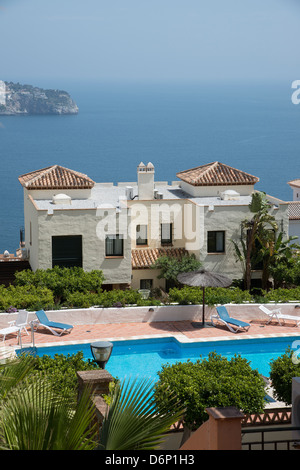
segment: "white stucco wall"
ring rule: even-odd
[[[6,86],[4,81],[0,80],[0,105],[6,105]]]
[[[83,267],[86,271],[97,269],[103,270],[106,284],[130,283],[131,279],[131,241],[128,237],[124,239],[124,257],[107,258],[105,254],[105,235],[101,238],[99,234],[98,224],[101,223],[101,218],[97,216],[97,210],[55,210],[51,216],[44,210],[37,211],[33,202],[26,198],[26,207],[25,211],[26,225],[26,245],[30,250],[30,263],[33,270],[52,268],[52,236],[82,235]],[[30,221],[32,225],[33,241],[31,247],[29,244],[28,233]],[[100,232],[102,228],[100,224]]]
[[[40,190],[26,190],[28,194],[28,195],[32,195],[33,199],[40,200],[52,200],[52,197],[59,194],[65,194],[69,196],[74,199],[87,199],[91,197],[91,189],[66,189],[52,190],[42,190],[38,189]]]
[[[191,185],[182,180],[180,184],[183,191],[192,196],[197,197],[204,197],[219,196],[225,191],[230,190],[234,190],[242,196],[247,196],[253,193],[254,187],[253,185],[242,185],[210,186],[195,186]]]
[[[117,323],[146,322],[197,320],[202,320],[202,305],[166,305],[168,306],[109,308],[68,309],[60,310],[47,311],[47,315],[50,320],[74,325],[87,325]],[[247,321],[256,320],[262,320],[264,321],[269,319],[259,308],[259,304],[226,304],[227,309],[231,317]],[[280,304],[273,303],[268,305],[270,309],[281,308],[283,314],[299,316],[299,309],[296,303]],[[16,317],[17,313],[0,313],[0,328],[4,328],[8,326],[8,321],[13,321]],[[206,306],[205,311],[206,320],[209,321],[211,316],[216,313],[215,307]],[[29,312],[28,322],[36,319],[35,312]],[[70,341],[72,340],[70,335]]]
[[[296,236],[299,238],[296,240],[292,241],[292,243],[300,243],[300,220],[290,220],[289,223],[289,235],[292,236]]]

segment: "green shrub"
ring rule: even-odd
[[[76,308],[88,308],[92,306],[100,306],[105,308],[114,307],[124,307],[127,305],[135,305],[139,306],[146,305],[159,305],[160,301],[153,299],[144,300],[139,293],[135,290],[127,290],[115,289],[110,291],[103,291],[96,293],[82,293],[78,292],[74,293],[70,293],[66,296],[66,300],[65,305],[71,307]]]
[[[209,305],[225,304],[230,302],[235,303],[242,303],[246,301],[252,301],[252,297],[248,291],[244,291],[236,287],[231,288],[205,288],[205,302]],[[169,294],[169,298],[170,302],[177,302],[181,305],[196,304],[201,304],[203,299],[203,293],[201,288],[185,286],[181,289],[175,288],[170,289]]]
[[[293,356],[294,352],[289,347],[284,354],[276,359],[272,360],[270,365],[271,369],[270,373],[270,377],[274,391],[275,396],[278,400],[286,403],[286,405],[290,405],[292,401],[292,377],[300,377],[300,364],[297,359],[295,361]]]
[[[34,370],[44,372],[57,390],[71,396],[77,393],[78,387],[78,380],[76,372],[79,371],[91,370],[99,368],[97,364],[92,359],[84,360],[82,350],[76,353],[71,355],[56,354],[52,359],[49,355],[37,356],[35,357],[34,366]]]
[[[296,288],[287,289],[281,288],[271,290],[267,292],[263,292],[264,301],[267,302],[274,301],[278,303],[286,303],[290,301],[299,301],[300,299],[300,287],[296,287]]]
[[[206,407],[223,407],[234,406],[246,413],[255,413],[262,412],[264,405],[264,382],[258,371],[251,369],[249,362],[237,354],[230,360],[211,351],[207,359],[200,359],[193,363],[189,361],[172,365],[165,365],[159,373],[159,380],[155,388],[155,398],[157,402],[168,407],[168,396],[165,392],[166,389],[176,394],[182,406],[186,409],[185,422],[192,430],[197,428],[209,417],[205,411]]]
[[[25,270],[15,273],[15,286],[32,286],[49,289],[53,292],[54,298],[56,303],[61,303],[65,301],[67,296],[71,293],[79,292],[83,293],[98,292],[102,285],[104,278],[102,271],[95,270],[88,272],[78,267],[68,268],[56,266],[52,269],[43,270],[39,269],[34,272],[30,270]]]
[[[0,285],[0,310],[6,310],[12,306],[18,309],[37,310],[43,308],[52,307],[54,303],[53,293],[49,289],[41,287],[29,286],[15,286],[11,285],[7,287]]]

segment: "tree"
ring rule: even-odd
[[[270,272],[273,278],[274,284],[274,288],[283,288],[281,287],[289,288],[294,287],[300,285],[300,259],[299,254],[294,254],[293,257],[289,258],[285,260],[281,260],[275,263],[270,266]]]
[[[156,448],[160,445],[171,425],[180,420],[183,415],[183,407],[179,402],[175,394],[171,394],[169,390],[163,390],[167,397],[167,405],[163,402],[159,403],[155,402],[153,393],[155,384],[152,380],[141,378],[126,382],[117,383],[111,398],[111,402],[100,433],[100,448],[104,450],[152,450]]]
[[[244,282],[246,290],[250,290],[251,284],[251,271],[253,267],[258,262],[259,258],[257,247],[260,239],[264,238],[266,229],[268,231],[272,230],[277,231],[278,227],[274,216],[269,213],[270,205],[264,192],[257,192],[252,195],[252,199],[249,208],[253,215],[251,219],[247,219],[242,222],[242,229],[244,233],[244,239],[241,240],[242,250],[240,248],[238,243],[233,240],[233,242],[238,260],[242,262],[244,273]]]
[[[68,393],[58,393],[44,374],[40,373],[34,375],[35,380],[30,380],[33,372],[34,358],[27,356],[1,367],[0,375],[0,444],[2,449],[13,450],[90,450],[95,448],[97,429],[92,420],[94,416],[94,408],[87,388],[77,404]]]
[[[99,449],[98,430],[95,419],[95,409],[91,398],[89,389],[85,388],[78,402],[71,393],[60,390],[42,373],[32,376],[34,367],[34,358],[30,356],[22,356],[22,358],[0,367],[0,448],[10,450],[88,450]],[[169,396],[169,401],[172,405],[172,412],[168,414],[163,406],[155,407],[151,385],[149,380],[137,380],[132,383],[118,383],[111,393],[109,410],[101,430],[101,437],[100,448],[106,450],[131,450],[135,449],[144,450],[154,449],[162,440],[164,434],[172,424],[181,418],[183,411],[178,406],[176,399]]]
[[[258,235],[258,239],[259,245],[257,250],[258,254],[258,258],[262,261],[262,288],[267,290],[267,283],[272,272],[272,268],[283,264],[287,265],[292,258],[296,249],[300,247],[296,244],[291,244],[292,240],[299,238],[295,236],[294,237],[290,236],[285,241],[283,238],[283,234],[281,231],[277,236],[276,232],[266,230]]]
[[[284,354],[275,359],[271,361],[270,365],[271,369],[270,374],[270,379],[272,382],[272,386],[274,390],[275,397],[280,401],[284,402],[289,406],[292,402],[292,377],[300,377],[300,362],[296,351],[292,351],[289,347]]]
[[[207,359],[200,359],[195,362],[188,361],[184,363],[179,362],[173,365],[165,365],[159,373],[159,380],[155,388],[155,396],[157,404],[164,404],[168,406],[168,397],[164,391],[168,389],[177,395],[181,405],[186,408],[184,419],[188,427],[193,430],[200,426],[208,417],[205,411],[206,407],[222,407],[235,406],[246,413],[255,413],[262,412],[264,405],[264,382],[258,371],[251,369],[249,362],[237,354],[229,360],[211,351]],[[169,407],[171,411],[171,403]]]
[[[179,286],[177,279],[178,274],[182,272],[188,272],[196,270],[201,266],[201,261],[197,260],[194,254],[190,255],[185,255],[179,260],[173,257],[163,256],[159,257],[152,266],[153,269],[158,269],[162,272],[157,276],[160,279],[165,278],[172,286]]]

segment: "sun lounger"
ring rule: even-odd
[[[212,315],[211,320],[214,326],[216,326],[213,320],[215,319],[216,320],[227,326],[228,329],[232,332],[236,333],[242,330],[243,331],[248,331],[251,325],[250,324],[240,320],[235,319],[229,316],[228,312],[225,306],[221,306],[216,308],[218,315],[219,316],[213,316]]]
[[[28,320],[28,312],[25,310],[20,310],[17,315],[17,318],[14,320],[7,323],[11,325],[11,327],[18,327],[20,330],[21,333],[24,330],[29,336],[28,330],[27,332]]]
[[[3,338],[3,341],[5,341],[6,336],[15,333],[19,333],[21,336],[21,334],[23,330],[29,335],[29,334],[27,330],[28,322],[28,312],[24,310],[20,310],[17,315],[16,319],[7,323],[11,326],[1,329],[0,332],[0,336],[4,337]]]
[[[259,308],[269,317],[269,321],[266,323],[269,324],[272,320],[276,320],[280,325],[284,324],[286,320],[296,322],[296,326],[299,326],[300,322],[300,317],[298,316],[289,315],[283,314],[281,313],[281,309],[279,308],[271,310],[266,307],[260,304]]]
[[[73,328],[73,325],[55,322],[49,320],[44,310],[39,310],[41,311],[36,311],[36,315],[38,320],[39,321],[35,323],[37,328],[40,326],[42,326],[48,329],[53,334],[57,336],[61,336],[64,332],[66,332],[70,333]],[[59,333],[55,330],[61,330],[60,333]]]
[[[20,333],[20,328],[15,326],[11,326],[0,330],[0,335],[4,336],[3,337],[3,342],[4,342],[7,335],[15,333]]]

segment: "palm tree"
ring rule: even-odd
[[[267,285],[270,275],[270,271],[272,267],[278,265],[282,263],[287,264],[293,257],[295,249],[299,249],[299,245],[291,243],[291,242],[299,237],[295,236],[290,236],[284,240],[284,235],[281,231],[276,237],[276,233],[272,231],[265,231],[258,236],[259,245],[259,250],[258,250],[260,258],[263,264],[262,281],[262,288],[267,290]]]
[[[171,425],[178,421],[182,418],[183,412],[182,408],[174,395],[168,392],[168,409],[166,409],[164,404],[156,404],[154,396],[154,389],[155,383],[149,379],[142,378],[126,382],[119,383],[113,393],[112,400],[103,424],[100,435],[100,445],[102,449],[109,450],[152,450],[156,448],[160,445]]]
[[[48,379],[41,373],[33,373],[33,358],[28,356],[1,367],[0,380],[0,440],[2,448],[10,450],[90,450],[96,447],[96,438],[97,430],[95,423],[91,425],[94,414],[94,408],[87,388],[76,405],[68,394],[56,393]]]
[[[40,373],[32,375],[34,358],[27,356],[1,367],[0,374],[0,445],[2,449],[17,450],[90,450],[99,448],[98,434],[99,430],[95,420],[95,410],[91,400],[90,391],[86,388],[82,394],[79,402],[75,403],[69,394],[57,393],[45,376]],[[129,450],[138,449],[154,449],[161,441],[164,434],[172,424],[179,420],[182,415],[183,411],[178,409],[176,401],[170,397],[170,405],[176,410],[170,414],[161,407],[155,407],[153,396],[153,389],[148,380],[136,381],[130,384],[122,383],[117,385],[112,393],[110,407],[101,430],[101,449]]]
[[[252,200],[248,207],[253,215],[251,219],[247,219],[242,222],[242,228],[246,235],[245,240],[241,240],[242,248],[242,252],[237,244],[234,240],[233,242],[238,259],[243,262],[245,288],[250,291],[251,283],[251,270],[259,258],[257,256],[257,242],[260,238],[262,239],[266,230],[271,231],[269,230],[277,231],[278,227],[274,216],[269,213],[270,205],[264,192],[257,192],[252,195]]]

